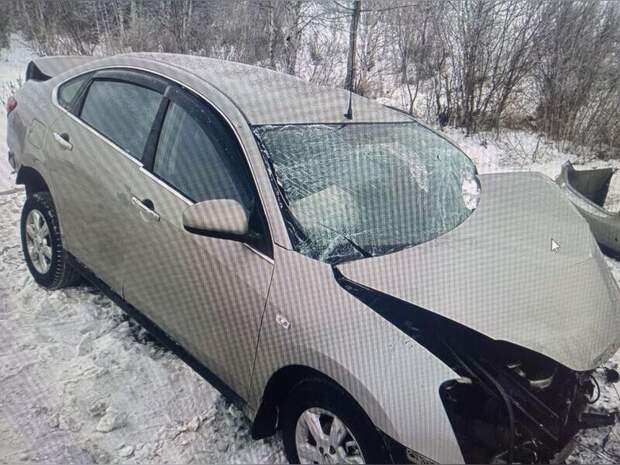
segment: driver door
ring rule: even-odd
[[[246,394],[252,370],[262,314],[265,306],[274,266],[271,256],[271,241],[262,210],[246,160],[234,133],[223,119],[202,100],[172,85],[166,91],[167,109],[152,140],[153,152],[148,155],[139,177],[130,189],[135,212],[131,217],[132,232],[125,262],[123,278],[123,291],[125,299],[140,310],[240,395]],[[262,240],[252,245],[240,242],[192,234],[184,229],[182,219],[183,211],[196,202],[215,199],[234,199],[242,205],[250,218],[250,227]]]

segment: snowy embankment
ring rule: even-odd
[[[49,292],[38,287],[31,278],[23,261],[19,240],[19,219],[24,193],[0,194],[0,463],[88,464],[92,463],[165,464],[241,462],[283,462],[280,440],[252,441],[248,432],[249,423],[240,412],[176,357],[150,341],[146,334],[126,319],[115,305],[95,290],[85,287]],[[464,138],[458,130],[450,130],[449,135],[467,151],[482,172],[533,168],[555,177],[567,156],[548,147],[542,150],[534,137],[521,133],[513,133],[510,139],[481,145],[479,138]],[[620,461],[620,429],[601,428],[581,435],[577,449],[570,461],[612,463]],[[27,51],[13,46],[11,54],[0,55],[0,86],[19,75],[27,59]],[[605,384],[599,375],[602,391],[601,399],[594,407],[601,410],[620,410],[620,398],[615,387]],[[0,120],[0,192],[15,187],[6,177],[5,117],[3,111]],[[608,260],[616,279],[620,279],[620,262]],[[530,162],[536,145],[540,151],[539,163]],[[520,159],[514,151],[523,151],[523,163],[511,164],[508,160]],[[620,359],[617,355],[607,366],[617,368]],[[620,186],[613,185],[613,193],[620,198]],[[602,166],[603,162],[590,162],[589,166]]]
[[[17,36],[12,36],[12,45],[10,49],[0,49],[0,102],[4,103],[11,93],[11,83],[17,82],[24,70],[30,54],[27,48],[21,45]],[[7,159],[6,134],[6,126],[4,122],[5,114],[3,103],[0,117],[3,121],[0,125],[0,194],[14,188],[14,179],[11,175],[12,170]]]

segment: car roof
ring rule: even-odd
[[[269,124],[337,123],[356,122],[395,122],[412,121],[412,117],[404,113],[387,107],[369,99],[353,94],[353,120],[347,120],[344,115],[348,106],[349,93],[345,90],[315,85],[294,76],[260,67],[229,61],[188,55],[157,53],[133,53],[122,56],[139,58],[169,65],[185,70],[208,83],[227,96],[245,116],[249,123],[254,125]]]

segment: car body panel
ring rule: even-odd
[[[62,111],[62,115],[49,130],[51,159],[55,160],[57,176],[54,183],[63,186],[57,199],[59,214],[64,224],[67,249],[130,304],[143,310],[147,317],[161,327],[237,392],[245,396],[248,388],[261,318],[270,284],[273,262],[241,243],[201,237],[185,232],[182,223],[182,212],[192,203],[147,172],[141,163],[69,113]],[[160,220],[152,221],[134,203],[134,199],[148,199],[153,202]],[[55,146],[53,133],[70,133],[73,146],[71,152]],[[231,328],[236,335],[231,338]]]
[[[377,427],[401,444],[442,463],[456,463],[464,461],[439,395],[439,387],[443,382],[459,377],[427,350],[340,287],[334,278],[332,266],[278,247],[275,251],[276,268],[267,308],[263,320],[250,400],[253,405],[259,403],[264,387],[273,373],[283,366],[298,365],[310,367],[327,375],[347,390],[366,412]],[[287,330],[277,322],[278,314],[291,323]]]
[[[122,274],[118,271],[123,269],[125,253],[128,248],[127,242],[133,232],[126,220],[137,213],[131,205],[130,187],[139,173],[141,163],[128,155],[119,147],[102,137],[72,115],[62,111],[61,116],[51,125],[47,135],[46,150],[49,157],[53,184],[58,187],[54,199],[63,228],[63,239],[66,249],[83,262],[116,292],[122,295]],[[61,148],[54,138],[54,134],[70,134],[73,149],[69,151]],[[106,182],[99,181],[106,178]]]
[[[433,241],[381,257],[357,260],[337,267],[350,280],[414,304],[462,324],[494,339],[508,341],[543,354],[578,372],[593,369],[616,352],[620,344],[620,295],[586,223],[550,179],[535,173],[507,173],[481,176],[482,196],[478,209],[457,228]],[[551,239],[561,246],[552,252]]]
[[[190,203],[163,186],[155,177],[143,171],[134,179],[130,189],[132,197],[151,200],[160,219],[153,221],[136,209],[124,219],[131,231],[128,238],[123,269],[123,297],[132,305],[143,310],[146,315],[197,358],[241,396],[247,396],[261,321],[270,286],[274,266],[273,260],[241,242],[212,238],[189,233],[184,228],[181,215]]]
[[[53,88],[52,105],[41,105],[57,117],[58,111],[68,113],[57,104],[56,94],[58,86],[69,79],[94,70],[113,69],[122,69],[127,68],[163,76],[173,82],[182,83],[183,87],[191,90],[205,99],[224,117],[236,134],[245,154],[264,208],[272,237],[274,242],[285,247],[290,247],[290,241],[275,198],[268,175],[265,170],[262,158],[251,129],[245,116],[236,103],[214,85],[199,76],[180,67],[171,65],[161,61],[156,61],[148,58],[149,53],[138,57],[131,54],[102,58],[68,70],[42,83],[27,83],[30,87],[39,86],[37,93],[41,95],[35,99],[39,102],[49,100],[49,90]],[[24,133],[30,125],[33,119],[28,119],[23,122]],[[17,143],[14,148],[10,145],[12,151],[19,153]],[[21,99],[23,89],[17,92],[17,97]],[[45,124],[50,124],[49,119],[44,119]],[[62,61],[66,57],[59,57],[58,61]],[[18,134],[23,130],[17,129]]]
[[[19,173],[20,167],[25,166],[37,170],[44,179],[53,195],[55,194],[55,187],[51,179],[51,170],[53,169],[46,154],[45,146],[47,135],[47,128],[61,115],[51,104],[51,94],[53,87],[49,82],[39,83],[27,81],[16,94],[19,98],[19,103],[16,109],[8,115],[7,124],[7,146],[13,155],[14,169]],[[37,143],[42,142],[41,146]]]
[[[251,125],[273,124],[334,123],[345,123],[350,121],[345,116],[350,94],[346,90],[314,85],[294,76],[254,66],[208,58],[183,55],[156,53],[137,53],[130,56],[152,60],[182,68],[211,83],[221,92],[226,95],[237,105]],[[392,110],[369,99],[352,94],[353,121],[360,122],[411,121],[411,117],[407,114]]]
[[[607,168],[588,170],[576,170],[570,162],[566,162],[562,167],[562,171],[556,180],[557,184],[563,189],[569,199],[589,223],[591,230],[600,246],[608,253],[620,255],[620,212],[613,212],[604,208],[610,182],[616,170],[611,168]]]

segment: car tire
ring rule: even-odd
[[[46,192],[39,192],[28,196],[23,208],[21,218],[21,234],[22,248],[27,266],[35,281],[41,286],[48,289],[58,289],[77,284],[81,278],[69,262],[68,255],[63,247],[58,218],[51,195]],[[37,222],[39,228],[36,232],[33,228]]]
[[[344,461],[342,453],[346,453],[350,457],[356,458],[355,448],[361,452],[359,463],[388,463],[392,461],[378,431],[366,414],[344,390],[334,383],[320,378],[309,378],[300,382],[292,389],[283,406],[280,421],[286,457],[290,463],[340,463]],[[330,440],[323,448],[314,440],[310,431],[306,432],[304,426],[308,421],[308,413],[314,420],[318,417],[322,433],[329,437],[334,422],[333,417],[340,421],[347,430],[342,444],[357,443],[353,448],[349,447],[336,450]],[[301,461],[297,444],[306,449]],[[309,438],[310,444],[303,445]],[[314,461],[309,453],[315,454]],[[322,452],[323,460],[318,459]]]

